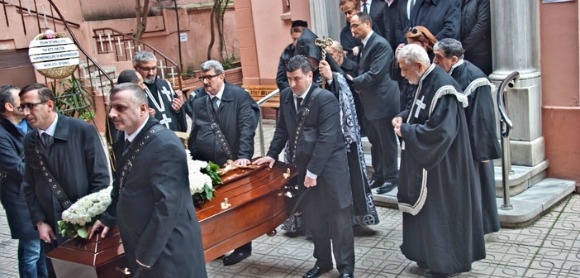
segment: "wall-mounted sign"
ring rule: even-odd
[[[184,42],[188,41],[188,37],[187,33],[180,33],[180,42]]]
[[[54,32],[50,31],[39,35],[29,43],[29,54],[30,60],[36,70],[43,75],[50,78],[59,79],[65,78],[71,75],[79,64],[79,52],[77,46],[71,39],[59,34],[55,36]]]

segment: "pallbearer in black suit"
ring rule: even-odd
[[[233,160],[235,165],[245,166],[251,163],[254,150],[254,137],[259,117],[259,108],[256,103],[244,89],[236,85],[225,82],[224,68],[218,61],[210,60],[203,63],[200,68],[202,72],[200,79],[204,86],[202,90],[196,91],[191,108],[193,119],[191,131],[188,141],[188,145],[193,159],[213,162],[219,165],[223,165],[229,160]],[[235,264],[251,255],[252,247],[251,242],[235,249],[233,253],[223,258],[223,264],[227,266]]]
[[[472,154],[481,185],[483,224],[485,234],[499,231],[500,225],[496,201],[495,186],[495,180],[493,160],[501,157],[501,150],[498,142],[495,112],[492,93],[492,86],[485,73],[470,62],[463,59],[463,48],[461,43],[454,39],[443,39],[435,44],[434,49],[435,56],[434,62],[447,72],[458,82],[467,98],[469,104],[465,111],[469,131]]]
[[[255,164],[268,164],[271,168],[288,141],[292,162],[298,166],[298,182],[302,194],[306,194],[303,200],[302,207],[306,228],[313,234],[315,266],[303,276],[308,278],[316,277],[333,269],[332,253],[335,257],[337,268],[342,277],[352,277],[354,270],[354,245],[352,225],[352,198],[344,137],[341,131],[340,120],[340,107],[337,99],[332,93],[313,84],[312,66],[307,58],[298,54],[290,60],[287,67],[287,75],[290,87],[281,93],[280,102],[280,114],[274,135],[267,156],[256,160]]]
[[[117,158],[117,171],[111,192],[112,202],[106,211],[91,229],[89,238],[98,233],[103,237],[108,233],[109,228],[118,224],[127,260],[136,277],[207,277],[200,230],[189,189],[187,157],[181,142],[171,130],[165,128],[155,119],[149,116],[147,101],[142,89],[134,84],[127,83],[115,86],[110,93],[110,110],[109,115],[118,130],[125,131],[112,146]]]
[[[390,72],[394,58],[393,51],[389,43],[382,37],[376,34],[372,29],[369,15],[362,13],[351,17],[350,24],[353,35],[362,41],[363,47],[358,56],[358,65],[359,75],[351,79],[353,88],[360,93],[364,117],[365,130],[371,145],[372,165],[374,169],[373,177],[370,183],[371,188],[378,188],[378,194],[386,193],[393,189],[397,183],[398,170],[397,163],[397,139],[390,124],[391,120],[399,111],[399,104],[400,96],[398,84],[390,78]]]
[[[182,108],[183,102],[182,92],[173,90],[171,85],[168,81],[161,78],[157,75],[157,59],[153,53],[146,51],[140,51],[135,54],[133,62],[134,69],[143,77],[146,87],[145,92],[147,96],[149,107],[156,111],[154,116],[162,124],[168,128],[175,131],[187,131],[187,124],[185,114]]]

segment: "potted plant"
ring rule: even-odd
[[[52,83],[52,89],[56,97],[56,101],[55,105],[58,112],[64,115],[72,117],[77,117],[88,122],[94,119],[95,115],[93,107],[94,106],[94,102],[92,98],[82,86],[81,82],[72,74],[69,79],[65,79],[57,83]]]

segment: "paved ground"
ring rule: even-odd
[[[537,221],[524,228],[510,229],[504,228],[499,232],[486,237],[487,258],[474,264],[471,272],[460,275],[462,277],[580,277],[580,195],[573,194],[551,209]],[[315,264],[312,255],[313,246],[311,242],[302,237],[288,239],[279,228],[280,234],[274,237],[263,236],[255,240],[253,244],[254,248],[252,256],[237,265],[224,267],[219,259],[207,264],[209,277],[300,277]],[[355,238],[356,265],[355,277],[422,277],[416,265],[404,257],[399,250],[402,238],[402,216],[398,210],[387,208],[378,208],[381,224],[371,227],[378,232],[373,236]],[[0,278],[18,277],[16,254],[17,241],[10,238],[3,208],[0,212]],[[334,277],[339,274],[334,270],[321,277]],[[257,146],[256,155],[261,151]],[[268,143],[271,138],[264,140]]]

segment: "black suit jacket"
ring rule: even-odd
[[[206,277],[200,227],[195,212],[189,188],[187,157],[182,143],[172,131],[163,127],[156,133],[148,132],[156,125],[160,125],[156,119],[150,117],[147,123],[130,145],[127,154],[123,157],[124,143],[124,136],[120,136],[112,146],[117,158],[117,172],[111,193],[112,203],[100,219],[105,225],[112,227],[118,223],[127,259],[132,269],[137,270],[136,259],[147,265],[154,266],[149,270],[144,270],[145,277]],[[124,183],[120,184],[121,171],[130,155],[136,156],[128,166],[129,170],[124,177]],[[141,147],[139,143],[144,136],[151,136]]]
[[[370,9],[369,14],[372,20],[372,25],[376,25],[377,30],[373,28],[373,30],[376,30],[380,35],[384,37],[384,12],[386,5],[386,3],[382,0],[373,0],[370,6]],[[362,10],[362,6],[361,4],[361,8]]]
[[[110,185],[110,180],[107,159],[98,133],[95,127],[77,118],[73,118],[57,114],[58,120],[52,144],[41,150],[41,154],[44,158],[52,175],[58,182],[69,198],[73,202],[90,193],[96,192]],[[29,132],[25,137],[24,141],[26,162],[24,179],[25,183],[24,190],[33,225],[39,221],[44,221],[52,226],[53,231],[57,231],[57,221],[61,219],[63,209],[51,190],[47,185],[48,183],[42,172],[40,163],[36,156],[35,149],[38,137],[38,132]]]
[[[254,151],[254,135],[258,122],[259,114],[259,109],[256,103],[246,91],[240,87],[226,82],[220,105],[217,112],[216,119],[236,159],[252,159]],[[208,111],[207,107],[207,103],[211,101],[205,90],[198,92],[199,96],[194,100],[192,109],[194,114],[191,132],[188,141],[188,146],[194,159],[207,161],[211,161],[219,165],[223,164],[227,161],[227,157],[216,137],[210,125],[209,113],[213,113],[213,110]]]
[[[399,112],[399,88],[396,82],[390,78],[390,74],[391,66],[394,60],[393,50],[387,41],[382,37],[374,33],[370,37],[358,58],[358,69],[359,75],[352,80],[353,87],[360,95],[365,118],[369,120],[375,120],[386,117],[391,117],[395,115]]]
[[[317,186],[311,188],[304,199],[303,210],[321,213],[343,208],[352,204],[352,194],[350,188],[350,183],[345,144],[340,125],[340,110],[338,101],[332,93],[326,90],[322,90],[313,102],[308,116],[305,122],[302,136],[298,140],[296,152],[296,164],[298,168],[298,185],[303,185],[305,175],[307,170],[317,176]],[[291,89],[287,88],[281,93],[279,117],[273,139],[267,155],[276,159],[284,147],[287,141],[291,144],[289,149],[293,150],[295,133],[298,119]],[[298,112],[300,114],[304,113],[308,104],[311,100],[315,84],[310,90]]]

